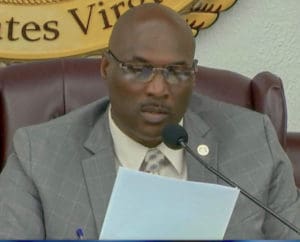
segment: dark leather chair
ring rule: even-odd
[[[294,170],[294,175],[296,184],[300,189],[300,132],[290,132],[287,134],[286,147],[286,151],[289,157],[293,164]]]
[[[45,61],[34,62],[11,65],[0,69],[0,149],[0,168],[2,168],[11,148],[11,143],[13,135],[16,129],[20,127],[44,122],[62,115],[72,110],[95,100],[107,94],[107,90],[100,76],[100,59],[76,58],[71,59],[60,59]],[[252,79],[239,74],[238,73],[199,66],[197,73],[197,81],[196,90],[204,94],[223,101],[246,107],[253,110],[267,114],[270,118],[276,130],[280,142],[285,150],[291,153],[291,159],[295,165],[298,161],[300,146],[299,142],[289,139],[288,145],[292,146],[287,149],[287,118],[285,97],[281,79],[274,75],[268,72],[263,72],[258,74]],[[298,186],[300,186],[300,167],[297,163],[295,171],[297,171],[296,177]]]

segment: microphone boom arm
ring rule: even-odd
[[[222,173],[211,166],[204,161],[192,151],[192,149],[185,143],[184,139],[179,139],[178,142],[181,146],[185,149],[197,160],[207,169],[227,183],[227,184],[231,186],[239,189],[241,193],[251,200],[253,202],[275,217],[284,224],[298,234],[300,234],[300,229],[298,228],[287,220],[279,215],[274,211],[268,207],[267,207],[260,201],[253,196],[230,179],[222,174]]]

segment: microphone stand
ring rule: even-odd
[[[230,179],[225,176],[220,172],[202,160],[199,156],[194,153],[190,147],[186,144],[185,140],[181,138],[181,139],[178,140],[178,143],[186,150],[198,161],[207,169],[231,186],[239,189],[242,194],[244,195],[253,202],[275,217],[285,225],[289,228],[296,232],[296,233],[300,235],[300,229],[298,228],[287,220],[279,215],[274,211],[268,207],[264,205],[264,204],[234,182]]]

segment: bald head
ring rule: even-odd
[[[175,52],[180,49],[184,49],[184,51],[192,60],[194,55],[195,47],[194,39],[190,28],[182,17],[170,8],[159,4],[144,4],[129,10],[121,16],[115,25],[109,42],[109,48],[115,52],[120,56],[124,56],[127,60],[131,60],[129,54],[136,50],[136,45],[137,45],[144,50],[150,52],[154,50],[158,51],[162,48],[166,49],[167,48],[171,49]]]
[[[101,75],[106,81],[108,88],[111,106],[111,117],[119,128],[128,136],[147,147],[155,147],[162,141],[161,134],[163,127],[169,123],[178,123],[182,118],[188,106],[195,80],[194,65],[194,40],[191,30],[182,17],[169,8],[156,4],[145,4],[130,10],[120,17],[112,33],[109,45],[110,51],[104,54],[101,64]]]

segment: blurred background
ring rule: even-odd
[[[196,38],[197,45],[196,56],[199,60],[200,65],[213,67],[235,71],[247,76],[252,77],[261,71],[268,70],[281,77],[283,81],[287,101],[288,115],[288,131],[300,131],[300,19],[299,15],[300,9],[300,0],[239,0],[228,10],[220,13],[219,19],[212,26],[207,29],[201,30]]]

